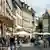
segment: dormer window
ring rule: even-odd
[[[13,7],[17,9],[16,2],[15,0],[12,0]]]
[[[22,6],[23,9],[24,6],[24,2],[21,2]]]
[[[29,7],[30,6],[27,6],[27,10]]]

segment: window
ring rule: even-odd
[[[21,26],[22,26],[22,19],[21,19],[17,17],[17,24]]]

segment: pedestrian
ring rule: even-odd
[[[43,48],[44,44],[43,46],[44,43],[41,37],[38,37],[38,39],[36,39],[35,44],[35,48],[37,48],[37,50],[43,50]]]
[[[30,35],[28,38],[28,42],[30,42]]]
[[[13,33],[10,38],[10,48],[11,50],[15,50],[15,36],[14,38]]]
[[[44,42],[42,37],[40,40],[39,38],[39,40],[40,45],[39,45],[42,49],[44,46]]]
[[[17,43],[19,46],[20,42],[19,35],[17,35]]]
[[[31,41],[31,45],[34,46],[35,40],[36,40],[33,36],[30,41]]]
[[[49,43],[49,48],[50,46],[50,37],[47,38],[47,39]]]
[[[31,43],[34,43],[35,42],[35,38],[32,37],[31,39]]]
[[[10,44],[10,38],[8,34],[6,37],[6,46],[8,46],[9,48]]]

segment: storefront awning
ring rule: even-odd
[[[24,31],[19,31],[21,32],[13,33],[14,35],[18,35],[22,37],[26,36],[30,36],[33,35],[29,33]]]

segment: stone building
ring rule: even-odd
[[[23,3],[19,0],[0,0],[0,28],[1,36],[5,36],[7,31],[9,33],[15,33],[13,32],[17,33],[17,31],[23,31],[23,30],[28,32],[32,32],[32,14],[31,7],[26,4],[23,2]],[[24,4],[24,5],[23,6],[23,4]]]
[[[49,32],[50,34],[50,14],[48,10],[47,9],[43,15],[43,32]]]
[[[13,23],[14,25],[15,16],[12,14],[11,9],[8,3],[7,4],[7,0],[0,0],[0,28],[1,34],[0,32],[1,36],[5,36],[5,35],[7,31],[7,27],[12,27]]]

